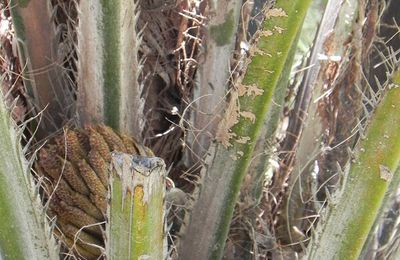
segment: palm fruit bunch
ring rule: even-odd
[[[147,148],[138,144],[135,140],[127,136],[117,134],[109,127],[102,125],[88,126],[83,129],[76,129],[68,128],[61,134],[48,141],[47,143],[39,152],[35,167],[44,192],[44,202],[47,206],[47,214],[56,221],[55,235],[62,241],[69,254],[74,255],[79,258],[90,259],[97,259],[102,255],[104,246],[104,230],[106,218],[109,172],[112,152],[122,152],[137,155],[154,156],[152,152]]]

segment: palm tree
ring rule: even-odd
[[[238,259],[291,258],[301,254],[308,258],[350,258],[395,255],[394,250],[374,250],[379,246],[393,249],[397,244],[387,236],[377,235],[379,229],[395,233],[395,226],[378,221],[388,209],[394,209],[397,204],[385,196],[386,190],[396,190],[398,183],[396,171],[400,159],[398,97],[397,57],[397,31],[391,11],[397,8],[391,1],[368,0],[350,1],[233,1],[149,1],[3,0],[1,21],[14,29],[2,38],[2,78],[3,102],[1,108],[1,190],[0,253],[11,259],[57,259],[60,251],[62,257],[133,259],[142,257],[192,259]],[[292,71],[300,71],[290,80]],[[166,166],[170,169],[166,180]]]

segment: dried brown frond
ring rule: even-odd
[[[58,38],[56,39],[58,47],[58,59],[61,64],[57,64],[62,67],[67,79],[66,86],[73,94],[76,91],[77,83],[77,58],[78,60],[77,51],[77,40],[76,29],[78,21],[78,16],[77,7],[79,3],[79,0],[51,0],[53,15],[53,21],[57,31]]]
[[[186,186],[190,191],[192,186],[181,176],[188,169],[181,164],[182,155],[185,149],[191,149],[190,145],[185,144],[184,140],[188,131],[196,131],[187,123],[191,112],[185,113],[190,104],[198,65],[201,61],[201,49],[203,45],[204,23],[206,23],[205,13],[206,1],[172,1],[162,2],[141,0],[139,4],[141,10],[137,27],[142,30],[143,40],[140,51],[141,58],[143,62],[143,71],[140,81],[144,85],[145,101],[144,117],[146,122],[143,138],[146,146],[150,147],[155,154],[164,159],[167,165],[173,165],[169,176],[181,187]],[[186,166],[190,168],[191,164]]]

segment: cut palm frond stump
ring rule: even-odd
[[[147,148],[138,144],[138,142],[127,136],[116,134],[110,127],[101,126],[89,126],[84,129],[65,129],[63,133],[52,139],[40,150],[36,167],[40,180],[43,184],[45,200],[48,206],[47,214],[51,217],[56,217],[56,223],[55,234],[65,245],[69,254],[73,253],[87,259],[95,259],[104,253],[104,236],[108,199],[109,175],[112,151],[135,155],[154,156],[152,152]]]

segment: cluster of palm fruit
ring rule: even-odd
[[[47,212],[50,217],[56,219],[55,235],[64,243],[70,254],[75,254],[80,258],[95,259],[103,254],[104,242],[104,228],[107,205],[109,171],[111,160],[111,153],[114,151],[146,156],[154,156],[148,148],[140,145],[130,137],[117,134],[110,128],[103,125],[88,126],[83,129],[64,129],[63,133],[50,140],[39,152],[35,167],[44,190],[45,201],[48,206]]]

